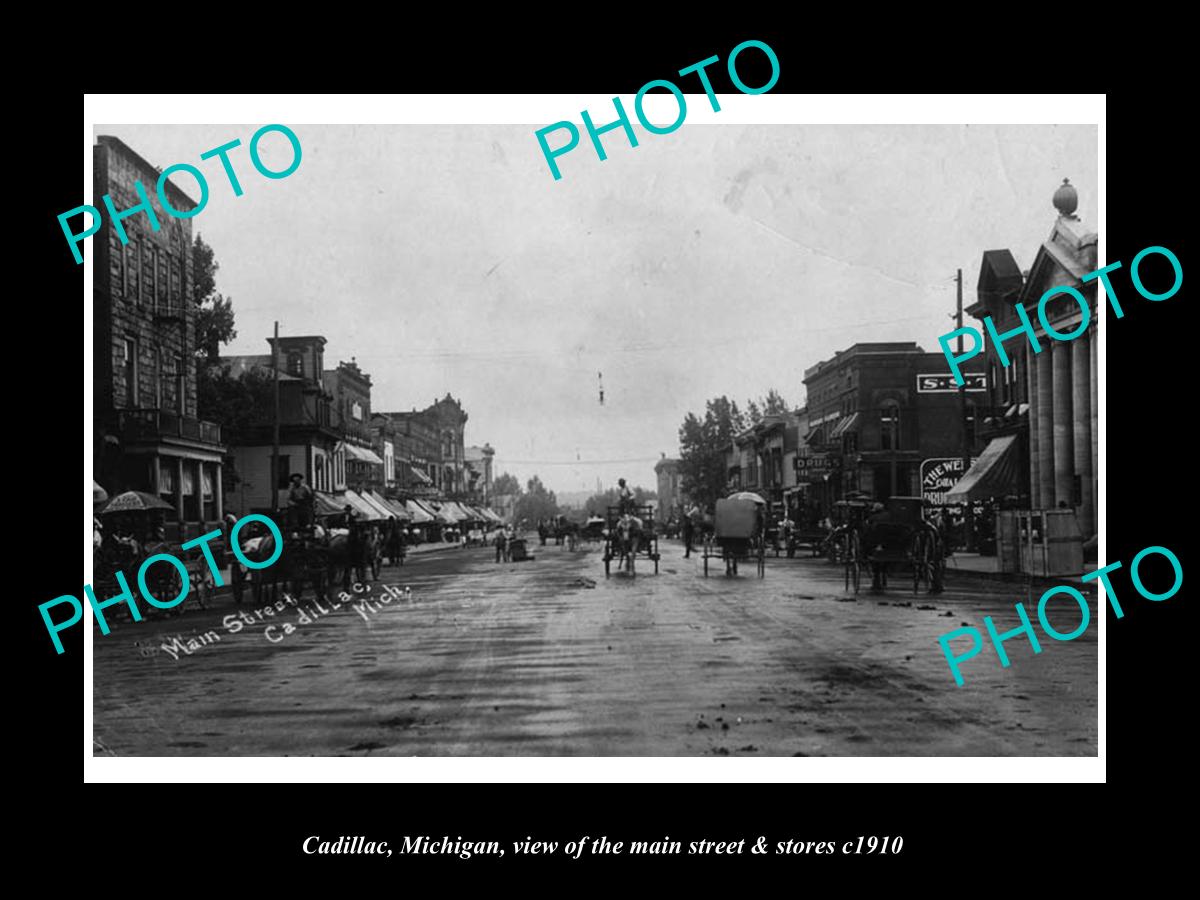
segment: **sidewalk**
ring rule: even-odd
[[[1079,576],[1095,566],[1085,561],[1084,570],[1077,575],[1044,576],[1018,572],[1003,572],[999,570],[999,560],[997,556],[985,556],[975,553],[956,551],[946,559],[946,577],[950,579],[962,575],[989,580],[1016,583],[1034,583],[1048,586],[1058,584],[1078,584]]]

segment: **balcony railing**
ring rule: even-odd
[[[178,437],[208,443],[221,444],[221,429],[219,424],[181,415],[171,411],[156,409],[127,409],[119,412],[121,430],[127,440],[139,440],[156,439],[164,437]]]

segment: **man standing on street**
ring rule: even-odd
[[[692,550],[695,537],[696,524],[700,514],[697,505],[693,503],[683,518],[682,526],[683,538],[685,545],[685,558],[689,558]]]

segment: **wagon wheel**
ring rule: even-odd
[[[934,550],[933,543],[927,534],[920,532],[914,538],[913,565],[913,590],[916,595],[919,591],[920,585],[923,580],[929,590],[933,587],[934,580]]]
[[[845,537],[845,545],[843,554],[845,577],[845,589],[848,593],[852,587],[854,595],[859,592],[862,560],[861,555],[861,545],[856,531],[851,531]]]

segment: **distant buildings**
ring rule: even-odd
[[[464,457],[466,466],[467,486],[467,492],[473,501],[488,504],[492,493],[494,449],[489,444],[485,444],[481,447],[475,446],[465,448]]]
[[[665,521],[672,518],[679,519],[683,515],[685,500],[681,490],[680,463],[678,459],[668,459],[664,453],[654,467],[657,481],[657,505],[659,517]]]
[[[370,375],[361,369],[354,358],[331,369],[324,368],[324,336],[297,336],[268,339],[272,354],[221,357],[217,366],[233,379],[254,371],[262,382],[273,382],[277,366],[280,398],[279,470],[274,481],[275,492],[287,489],[291,474],[300,473],[315,490],[336,494],[347,490],[430,499],[462,499],[485,503],[490,492],[493,450],[488,444],[467,455],[462,442],[467,415],[450,395],[421,411],[382,413],[372,412]],[[270,509],[273,501],[271,472],[274,432],[273,410],[266,400],[258,399],[251,424],[243,426],[230,449],[239,480],[229,497],[229,508],[240,514]]]
[[[467,499],[471,492],[464,441],[465,427],[468,417],[460,402],[448,394],[421,411],[382,413],[387,423],[377,422],[379,431],[389,431],[395,444],[399,464],[398,478],[402,485],[421,491],[435,492],[452,499]]]

